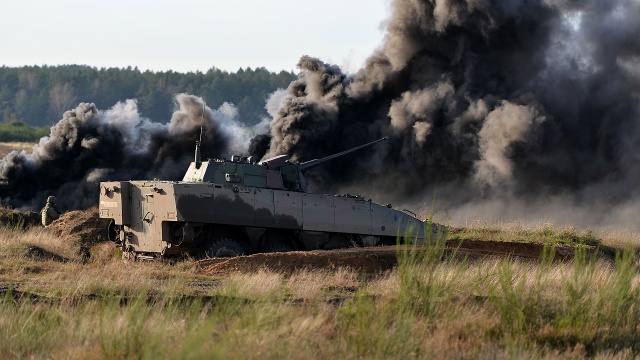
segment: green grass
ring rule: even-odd
[[[539,262],[490,258],[468,261],[445,249],[444,238],[424,246],[404,245],[398,248],[399,268],[376,276],[366,276],[344,269],[316,272],[305,270],[288,275],[266,271],[248,274],[239,273],[217,278],[199,275],[194,262],[186,261],[173,266],[157,262],[124,264],[113,257],[113,247],[94,248],[90,262],[84,264],[74,256],[75,250],[42,232],[24,233],[9,229],[0,235],[0,285],[18,290],[0,295],[0,358],[208,358],[318,358],[373,359],[402,358],[626,358],[640,355],[640,278],[633,248],[618,249],[615,264],[605,263],[588,254],[586,245],[577,245],[573,262],[553,263],[553,243],[557,240],[555,232],[542,236],[548,243]],[[68,263],[26,260],[20,253],[27,244],[36,244],[72,258]]]
[[[48,135],[50,131],[49,127],[33,127],[21,121],[13,121],[6,123],[0,123],[0,142],[37,142],[42,137]]]
[[[449,234],[450,238],[465,240],[481,239],[485,240],[502,241],[530,242],[541,243],[550,242],[560,244],[583,244],[593,246],[601,246],[602,240],[590,229],[581,230],[574,227],[566,227],[559,229],[554,229],[554,227],[548,224],[543,224],[533,229],[526,228],[518,224],[512,224],[496,225],[480,223],[469,227],[457,228],[450,229]]]

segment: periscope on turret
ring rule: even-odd
[[[389,208],[358,195],[332,195],[307,193],[307,183],[304,173],[326,162],[387,140],[387,137],[319,159],[297,163],[291,162],[285,154],[258,162],[252,157],[233,156],[229,159],[217,159],[201,160],[199,141],[196,145],[195,159],[188,168],[182,181],[110,181],[101,183],[99,210],[100,217],[112,219],[109,229],[109,238],[122,248],[125,257],[142,259],[188,253],[200,258],[234,256],[258,252],[327,249],[357,246],[390,245],[396,243],[396,238],[409,232],[413,235],[409,241],[420,243],[444,237],[445,226],[418,219],[414,214]]]

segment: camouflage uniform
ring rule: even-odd
[[[54,220],[58,219],[60,215],[56,207],[56,199],[54,196],[50,196],[47,198],[47,202],[45,206],[41,211],[42,223],[45,227],[52,223]]]

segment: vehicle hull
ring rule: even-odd
[[[126,252],[148,256],[194,253],[220,238],[231,239],[241,245],[245,253],[268,251],[274,249],[309,250],[338,247],[376,245],[383,243],[395,243],[396,238],[407,235],[410,241],[420,243],[435,239],[444,233],[443,226],[420,220],[410,214],[381,205],[359,196],[315,194],[284,190],[229,184],[220,184],[207,182],[167,181],[112,181],[101,183],[99,210],[100,217],[113,219],[109,237]]]

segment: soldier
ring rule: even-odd
[[[42,223],[45,227],[52,223],[55,220],[59,218],[60,214],[56,207],[56,199],[54,196],[50,196],[47,198],[47,202],[45,206],[41,211]]]

